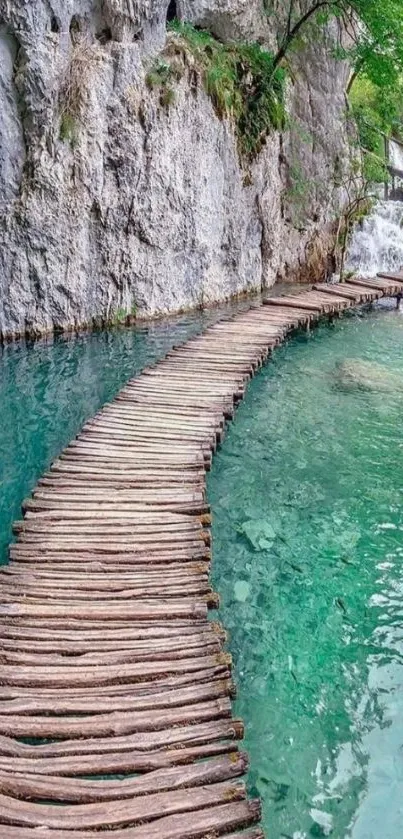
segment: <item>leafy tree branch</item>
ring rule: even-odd
[[[277,52],[273,59],[273,71],[282,63],[297,40],[304,32],[310,22],[315,22],[324,27],[333,19],[341,20],[349,41],[349,45],[340,49],[342,57],[349,58],[355,70],[362,70],[379,86],[390,86],[403,70],[403,0],[346,0],[286,0],[283,6],[283,24],[280,28]],[[268,8],[268,14],[273,13],[274,9]]]

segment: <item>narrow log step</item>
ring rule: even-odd
[[[123,830],[117,829],[113,832],[113,839],[204,839],[211,836],[228,834],[229,830],[246,827],[258,821],[261,813],[259,800],[241,801],[234,801],[216,806],[207,805],[202,809],[194,810],[190,820],[188,811],[184,814],[161,817],[152,822],[136,827],[129,827]],[[28,813],[26,827],[18,827],[11,825],[9,819],[7,828],[0,828],[0,839],[37,839],[38,827],[35,822],[35,829],[31,826]],[[111,838],[111,831],[98,830],[97,833],[85,831],[80,833],[80,839],[94,839],[107,837]],[[72,839],[71,830],[59,829],[55,835],[54,839]],[[255,837],[259,835],[259,830]]]

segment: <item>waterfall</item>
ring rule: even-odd
[[[389,144],[389,162],[397,171],[403,172],[403,146],[391,140]]]
[[[346,264],[346,271],[352,271],[364,277],[372,277],[381,271],[397,271],[403,268],[403,202],[386,201],[380,201],[368,216],[356,226],[348,252]]]

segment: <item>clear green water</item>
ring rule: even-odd
[[[364,317],[351,317],[290,341],[252,384],[209,477],[209,493],[214,506],[215,583],[223,595],[222,619],[230,631],[239,693],[236,710],[247,722],[246,746],[251,755],[250,787],[264,799],[264,818],[269,839],[308,839],[329,835],[336,839],[401,839],[403,832],[403,555],[401,502],[403,486],[403,417],[400,384],[403,380],[403,316],[392,312],[375,312]],[[218,316],[219,311],[137,329],[5,347],[0,354],[0,552],[4,559],[12,520],[19,516],[20,504],[46,467],[90,415],[134,373]],[[343,390],[334,370],[339,362],[352,357],[384,365],[386,385],[392,373],[390,392]]]
[[[215,461],[208,485],[214,512],[214,584],[222,595],[221,619],[229,630],[238,688],[237,712],[247,722],[246,746],[251,755],[250,788],[264,798],[264,821],[269,839],[308,839],[330,835],[334,839],[402,839],[403,829],[403,392],[403,314],[377,311],[363,317],[353,316],[294,339],[276,353],[274,361],[255,379]],[[341,361],[352,358],[386,366],[379,383],[379,370],[374,370],[377,390],[343,389],[335,369]]]
[[[6,560],[6,549],[11,537],[11,524],[20,514],[21,502],[29,493],[42,473],[61,450],[78,432],[84,421],[96,412],[104,402],[110,400],[124,383],[147,365],[161,357],[176,343],[183,341],[226,312],[245,307],[246,302],[235,305],[223,306],[213,310],[132,329],[120,328],[108,331],[27,344],[20,342],[0,347],[0,563]]]

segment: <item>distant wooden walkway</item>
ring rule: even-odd
[[[246,798],[244,778],[248,759],[237,747],[243,733],[243,722],[232,717],[231,657],[223,650],[225,635],[220,625],[208,621],[208,607],[216,607],[218,599],[209,586],[210,542],[210,513],[205,494],[205,473],[236,402],[242,398],[248,381],[290,330],[328,314],[402,290],[403,276],[334,287],[323,285],[297,296],[269,299],[262,306],[213,325],[134,379],[90,421],[50,468],[24,506],[25,518],[14,526],[19,539],[10,548],[10,564],[0,572],[2,646],[0,672],[0,839],[82,839],[108,836],[112,839],[205,839],[223,835],[230,839],[261,839],[259,801]]]

